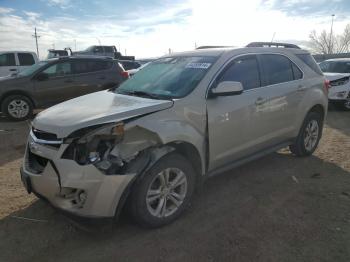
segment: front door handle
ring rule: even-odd
[[[9,71],[17,71],[17,69],[9,69]]]
[[[259,106],[260,105],[264,104],[267,100],[261,97],[257,98],[257,100],[255,101],[255,105]]]
[[[63,82],[67,83],[70,83],[75,82],[71,79],[68,79]]]
[[[104,76],[100,76],[102,77],[98,77],[98,79],[103,80],[107,78]]]

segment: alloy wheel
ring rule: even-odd
[[[160,218],[167,217],[173,214],[179,209],[183,202],[186,196],[187,192],[187,178],[184,172],[177,168],[166,168],[157,174],[151,182],[147,192],[146,197],[147,208],[150,213],[154,216]]]

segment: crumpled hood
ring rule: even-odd
[[[98,92],[79,97],[59,104],[49,108],[39,113],[33,121],[34,128],[47,132],[56,134],[59,138],[63,138],[75,131],[82,128],[95,125],[112,122],[116,122],[130,118],[162,110],[169,108],[173,105],[173,101],[165,100],[158,100],[118,94],[108,91],[101,91]]]
[[[327,80],[331,81],[343,78],[344,77],[349,77],[350,75],[349,73],[324,73],[324,77],[325,76]]]

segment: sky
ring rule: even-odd
[[[168,53],[170,48],[172,52],[191,50],[200,45],[218,45],[243,46],[253,41],[285,41],[306,46],[311,31],[331,30],[331,15],[335,13],[333,29],[335,33],[341,33],[350,21],[350,0],[210,0],[84,0],[0,0],[0,50],[24,50],[35,51],[34,27],[37,28],[40,58],[44,58],[50,48],[62,49],[69,46],[73,50],[83,50],[92,45],[115,45],[123,54],[134,55],[138,58],[157,57]]]

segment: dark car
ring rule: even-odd
[[[15,120],[24,120],[31,117],[35,108],[44,108],[64,101],[75,97],[102,90],[117,87],[120,83],[129,78],[128,74],[119,62],[110,58],[72,57],[64,57],[40,62],[12,77],[8,77],[0,78],[0,99],[1,111],[8,117]]]
[[[140,63],[137,61],[122,60],[118,60],[122,65],[125,70],[129,70],[136,69],[140,67],[141,67],[141,63]]]

